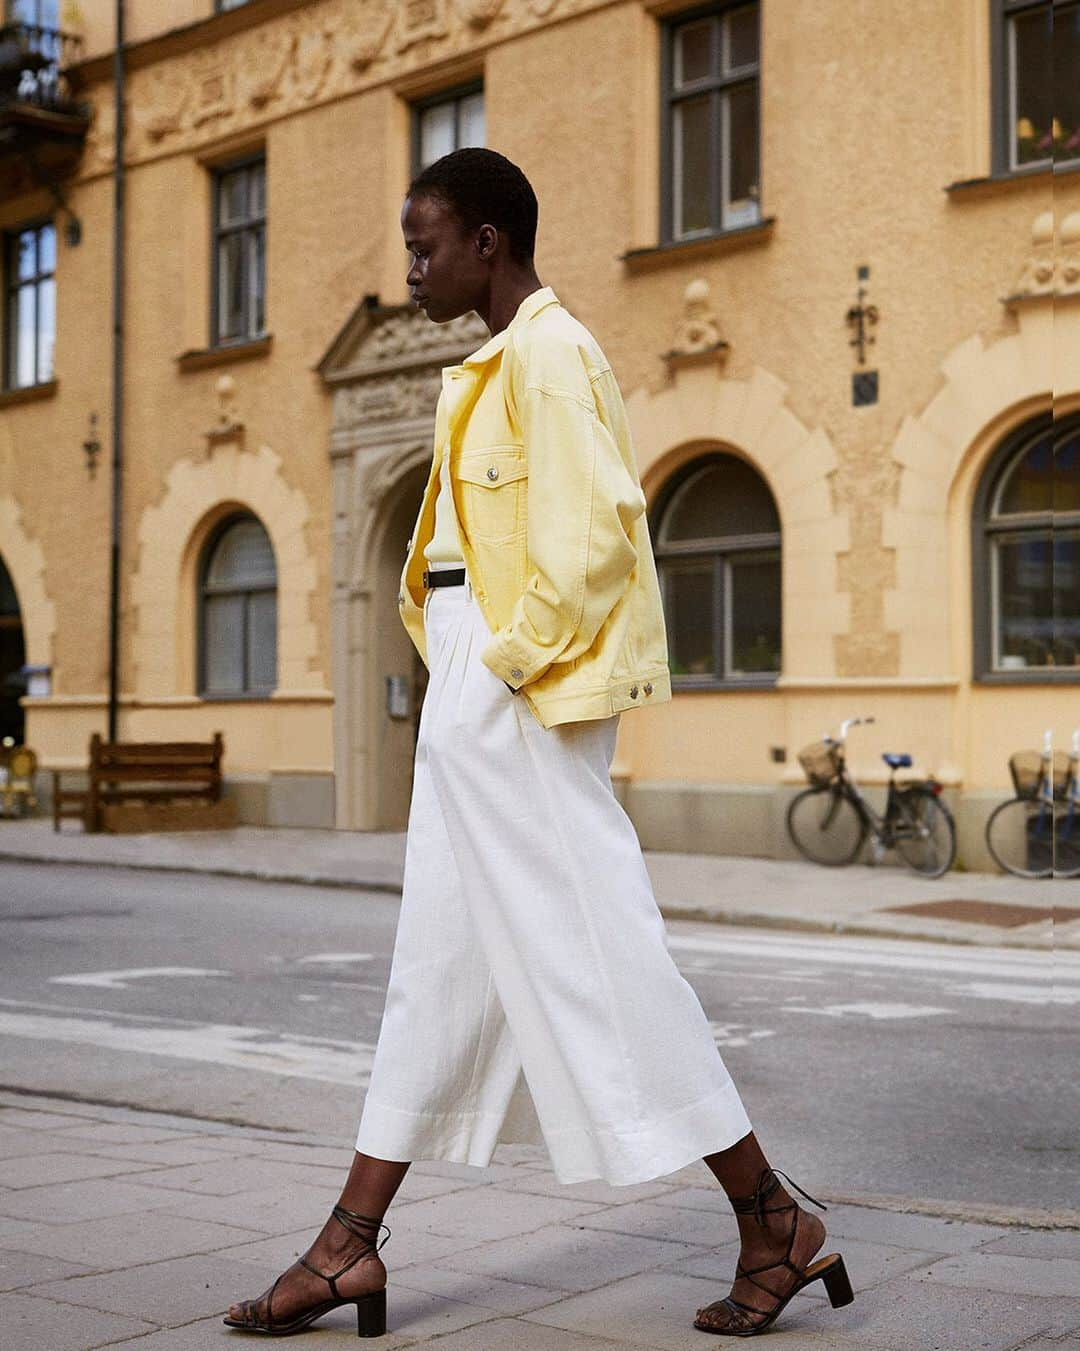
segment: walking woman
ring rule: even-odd
[[[813,1260],[824,1244],[825,1226],[793,1200],[762,1153],[696,995],[674,965],[634,828],[613,792],[609,773],[621,713],[670,700],[665,629],[642,492],[622,401],[610,367],[594,338],[537,278],[533,262],[538,203],[522,171],[491,149],[462,149],[435,161],[412,182],[401,213],[411,298],[438,324],[477,311],[493,336],[459,366],[444,370],[431,469],[402,576],[400,614],[430,673],[419,726],[401,908],[381,1029],[350,1171],[338,1205],[308,1252],[257,1299],[231,1306],[228,1326],[277,1336],[300,1330],[340,1303],[356,1304],[360,1335],[384,1333],[386,1270],[377,1250],[383,1218],[412,1159],[442,1159],[484,1167],[500,1141],[545,1143],[559,1182],[643,1183],[703,1158],[729,1197],[739,1223],[742,1249],[731,1294],[698,1311],[693,1326],[712,1333],[749,1336],[768,1327],[798,1288],[822,1278],[834,1306],[852,1298],[840,1255]]]

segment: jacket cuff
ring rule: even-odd
[[[499,632],[481,652],[481,662],[515,692],[546,667],[547,663],[543,661],[530,660],[518,646],[504,636]]]

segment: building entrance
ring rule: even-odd
[[[19,700],[26,691],[22,669],[25,663],[25,650],[21,614],[13,583],[2,558],[0,558],[0,741],[9,738],[21,745],[24,737],[24,715]]]

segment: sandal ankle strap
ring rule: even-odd
[[[728,1197],[734,1212],[744,1214],[753,1213],[759,1225],[765,1226],[765,1214],[780,1212],[792,1209],[798,1203],[775,1207],[766,1207],[764,1203],[773,1195],[780,1186],[779,1178],[783,1176],[791,1186],[808,1200],[823,1210],[827,1210],[827,1206],[811,1196],[800,1187],[785,1173],[778,1169],[766,1168],[760,1173],[754,1193],[746,1197]]]
[[[340,1224],[356,1237],[366,1240],[368,1248],[377,1252],[391,1236],[390,1227],[382,1222],[381,1218],[364,1216],[339,1204],[333,1207],[331,1214]],[[378,1242],[379,1231],[385,1228],[387,1232],[385,1236]]]

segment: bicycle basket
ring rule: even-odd
[[[1067,800],[1070,776],[1070,757],[1064,750],[1056,750],[1053,754],[1053,795],[1056,800],[1062,801]]]
[[[825,786],[832,782],[839,774],[842,764],[842,752],[840,748],[825,741],[819,741],[805,747],[798,754],[798,760],[810,783],[815,786]]]
[[[1037,751],[1022,751],[1013,754],[1008,762],[1017,797],[1033,799],[1038,798],[1043,779],[1043,761],[1041,753]]]

